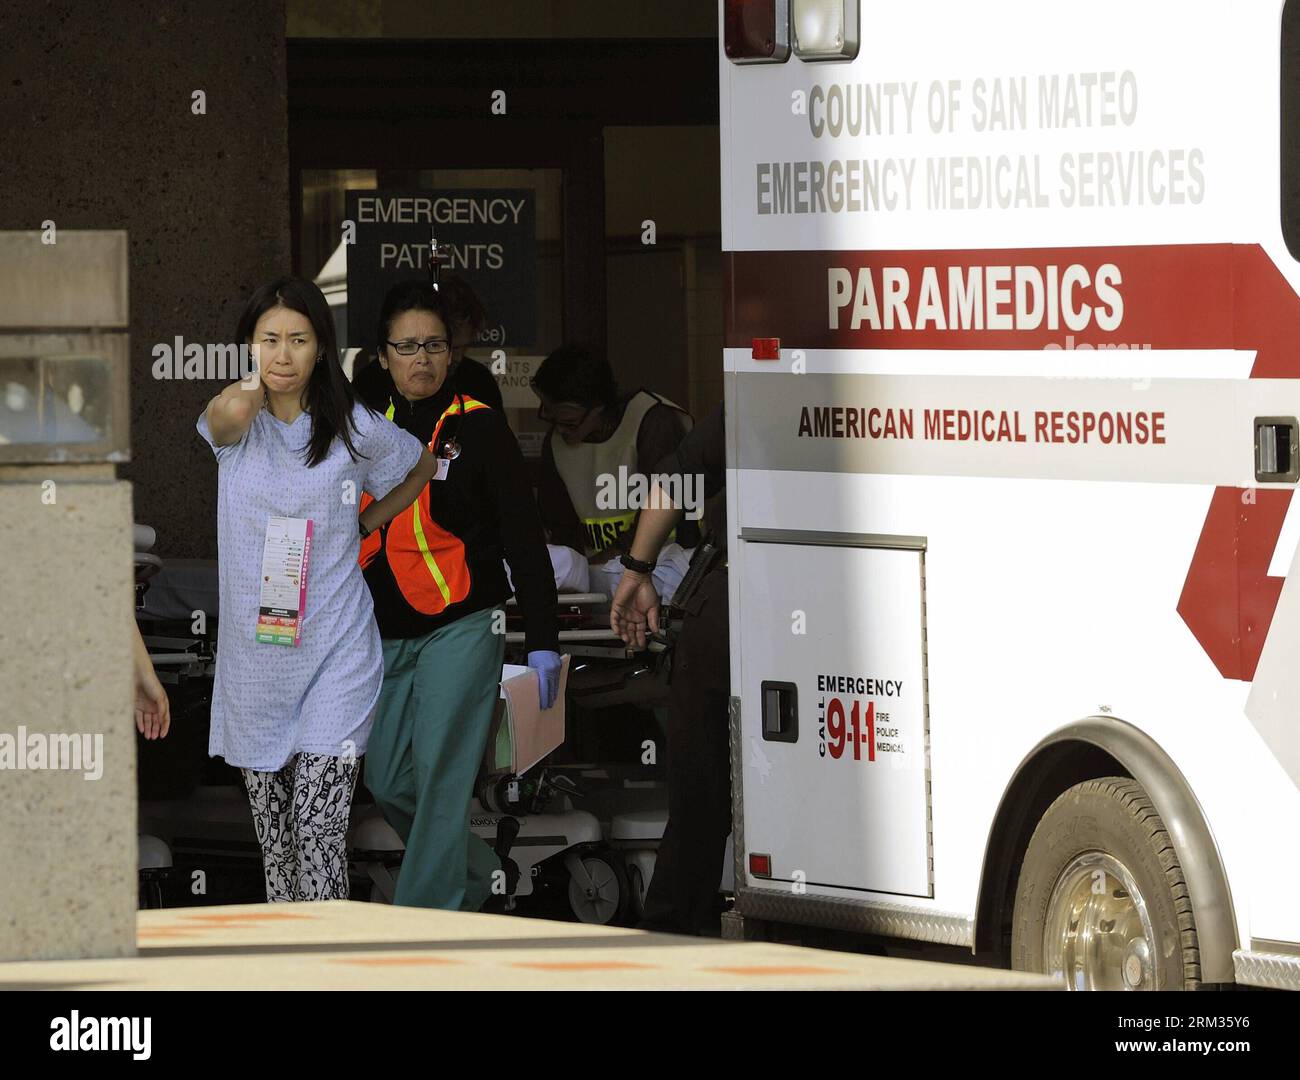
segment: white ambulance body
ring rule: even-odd
[[[1300,988],[1300,632],[1299,509],[1292,506],[1300,409],[1300,267],[1283,238],[1282,2],[1172,3],[930,0],[724,3],[720,56],[736,912],[731,929],[772,920],[967,946],[990,961],[1064,973],[1071,985],[1145,988],[1231,982]],[[857,55],[840,60],[805,57],[829,16],[857,17]],[[789,18],[792,50],[782,62],[739,62],[767,8],[776,13],[775,56]]]

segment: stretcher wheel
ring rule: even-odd
[[[643,898],[644,888],[641,871],[636,865],[627,867],[629,902],[629,912],[633,923],[639,922],[644,914],[644,902]]]
[[[575,859],[581,866],[581,870],[572,862],[565,860],[570,872],[568,896],[571,911],[580,922],[602,925],[610,925],[622,921],[627,915],[630,893],[626,870],[621,859],[603,854],[589,854]]]

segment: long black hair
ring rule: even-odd
[[[336,436],[342,440],[354,460],[361,456],[353,443],[352,436],[355,426],[352,414],[357,398],[341,366],[333,320],[327,303],[319,288],[313,283],[299,278],[285,277],[258,288],[249,299],[239,319],[236,334],[239,342],[250,342],[258,321],[264,313],[278,306],[306,316],[311,323],[317,340],[319,360],[313,367],[304,395],[304,407],[311,417],[311,436],[304,449],[308,467],[313,467],[325,459]]]

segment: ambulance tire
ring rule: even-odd
[[[1141,785],[1130,778],[1106,777],[1075,784],[1056,799],[1041,817],[1027,848],[1017,884],[1012,926],[1012,968],[1025,971],[1047,972],[1046,938],[1049,917],[1067,955],[1079,922],[1098,920],[1090,929],[1114,942],[1104,963],[1089,969],[1082,948],[1076,958],[1086,964],[1083,973],[1066,961],[1069,988],[1196,989],[1200,982],[1199,946],[1190,896],[1175,850],[1163,822]],[[1074,930],[1071,925],[1069,896],[1074,898]],[[1117,878],[1127,873],[1133,889]]]

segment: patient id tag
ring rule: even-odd
[[[442,481],[446,479],[449,471],[450,459],[443,457],[437,457],[437,470],[431,479],[437,481]]]
[[[302,618],[305,610],[305,599],[313,524],[311,520],[285,517],[268,517],[262,560],[262,576],[256,637],[256,642],[296,647],[300,642]]]

